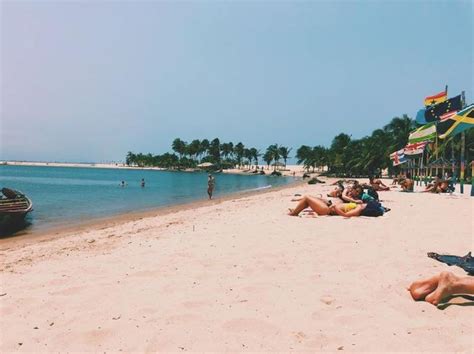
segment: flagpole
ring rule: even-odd
[[[464,130],[461,134],[461,153],[460,162],[461,166],[460,175],[460,191],[462,195],[464,192],[464,182],[465,166],[465,162],[464,158],[465,154],[465,135]],[[462,96],[462,108],[465,108],[465,93],[463,90],[461,94]],[[472,189],[472,184],[471,187]]]

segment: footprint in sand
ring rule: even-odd
[[[334,302],[334,298],[333,298],[330,296],[324,296],[320,298],[320,301],[326,304],[326,305],[330,305]]]

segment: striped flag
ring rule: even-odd
[[[410,133],[409,137],[409,141],[408,141],[410,144],[434,140],[436,136],[436,127],[435,123],[429,123],[427,124],[422,126],[411,133]]]
[[[392,160],[393,166],[396,166],[404,163],[408,161],[407,160],[404,153],[405,149],[401,149],[391,154],[390,155],[390,159]]]
[[[451,135],[455,135],[460,133],[466,130],[474,128],[474,104],[472,104],[456,113],[451,112],[445,115],[445,119],[440,121],[438,124],[437,129],[439,136],[439,138],[443,139]]]
[[[447,93],[448,92],[444,91],[442,92],[441,92],[432,96],[429,96],[424,99],[424,102],[425,106],[429,106],[440,103],[446,101],[447,97]]]
[[[407,155],[415,155],[422,154],[424,150],[424,149],[429,142],[428,141],[424,141],[422,142],[410,144],[407,144],[404,149],[405,151],[403,152]]]

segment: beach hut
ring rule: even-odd
[[[205,163],[198,164],[197,167],[202,168],[208,168],[214,166],[214,164],[209,162],[203,162]]]
[[[285,167],[285,164],[280,162],[276,162],[271,165],[276,169],[274,170],[276,170],[280,169],[281,171],[282,167]]]
[[[440,169],[442,170],[442,174],[444,175],[445,169],[451,170],[453,165],[453,162],[444,158],[444,156],[433,161],[427,165],[427,168],[430,169],[436,169],[435,175],[436,174],[438,173],[438,169]]]

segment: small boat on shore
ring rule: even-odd
[[[2,188],[0,198],[0,229],[8,229],[16,227],[24,222],[25,217],[33,208],[33,204],[31,200],[21,192],[12,189],[6,188]]]

